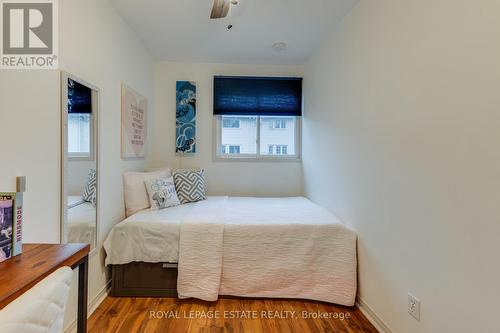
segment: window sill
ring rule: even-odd
[[[94,161],[94,160],[93,156],[68,156],[68,161]]]
[[[302,158],[295,156],[275,158],[277,157],[244,157],[226,156],[228,157],[222,156],[214,156],[213,159],[214,162],[243,162],[256,163],[302,163]]]

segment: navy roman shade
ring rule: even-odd
[[[265,77],[214,76],[214,100],[213,111],[214,115],[250,115],[273,116],[302,116],[302,78]]]
[[[68,79],[68,113],[88,114],[92,113],[92,107],[91,88],[83,85],[71,79]]]

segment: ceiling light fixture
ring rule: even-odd
[[[213,5],[212,10],[210,16],[211,19],[218,19],[225,18],[228,14],[230,10],[231,5],[236,6],[234,5],[238,5],[239,1],[237,0],[213,0]]]
[[[287,44],[284,42],[277,42],[272,45],[273,50],[277,51],[275,52],[280,52],[284,51],[287,47]]]

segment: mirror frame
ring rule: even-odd
[[[67,110],[68,102],[68,78],[88,87],[92,90],[92,99],[93,113],[95,110],[95,115],[93,119],[92,143],[94,146],[93,156],[96,164],[97,195],[96,208],[96,228],[94,242],[91,246],[90,257],[95,254],[99,243],[100,209],[100,185],[101,181],[100,176],[100,138],[99,134],[100,114],[100,88],[67,72],[61,70],[61,161],[61,186],[60,191],[61,195],[60,224],[60,244],[65,243],[64,235],[66,234],[66,228],[68,216],[66,179],[68,163],[69,159],[67,151],[68,143],[68,135],[67,131],[68,123],[68,114]]]

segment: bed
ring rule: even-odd
[[[68,243],[85,243],[90,244],[93,249],[94,243],[96,228],[96,209],[91,203],[83,201],[81,196],[68,196],[68,206],[67,235],[66,239]]]
[[[247,297],[263,297],[309,299],[350,306],[354,304],[356,292],[356,234],[323,208],[302,197],[280,198],[210,197],[206,200],[156,211],[146,210],[140,211],[114,226],[104,243],[106,254],[106,265],[113,265],[113,284],[119,284],[116,296],[147,296],[177,294],[179,298],[197,298],[213,302],[220,295]],[[162,279],[171,284],[167,293],[161,293]],[[139,286],[142,292],[135,294],[131,290]]]

